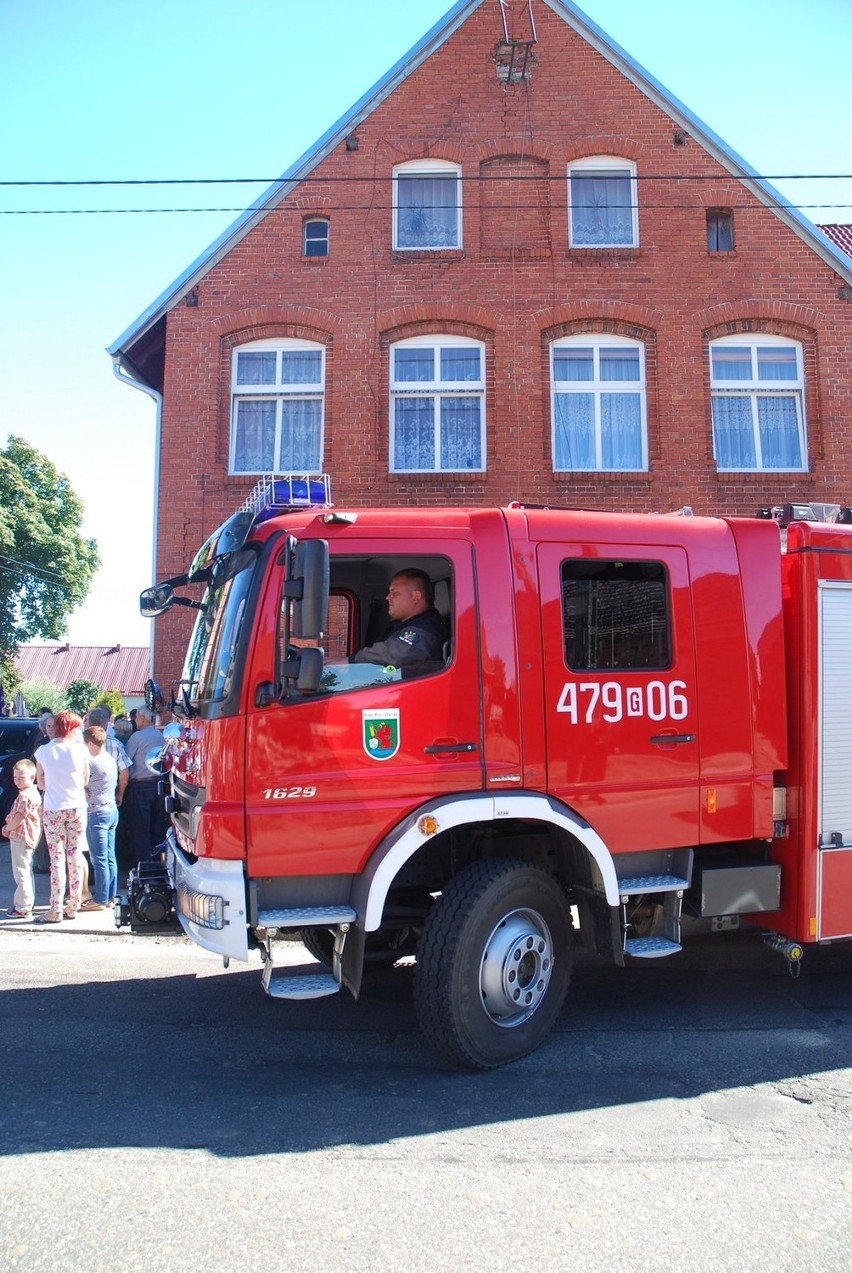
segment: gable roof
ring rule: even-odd
[[[145,682],[150,676],[151,654],[149,647],[123,646],[104,647],[30,644],[21,646],[15,658],[15,665],[23,680],[43,679],[49,681],[61,689],[66,689],[74,680],[88,680],[106,691],[117,688],[123,696],[139,697],[143,695]]]
[[[139,379],[138,359],[129,356],[129,351],[165,317],[169,310],[191,291],[206,274],[337,147],[373,111],[474,13],[485,0],[458,0],[445,16],[324,134],[169,286],[107,350],[119,366],[125,366],[133,378]],[[541,0],[718,161],[735,178],[813,249],[832,268],[852,285],[852,265],[848,256],[730,147],[612,39],[570,0]]]

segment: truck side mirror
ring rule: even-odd
[[[168,582],[146,589],[140,594],[139,602],[141,615],[146,618],[156,618],[169,609],[174,603],[175,599],[172,587]]]
[[[299,692],[311,694],[319,690],[324,668],[324,651],[316,647],[304,647],[300,653],[298,675],[296,679],[296,687]]]
[[[327,623],[329,584],[330,577],[328,543],[323,540],[305,540],[299,542],[295,550],[294,579],[301,582],[301,596],[294,596],[291,636],[301,640],[318,640],[325,630]]]

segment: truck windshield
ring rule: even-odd
[[[228,556],[214,566],[211,580],[203,599],[204,609],[199,613],[187,653],[182,682],[190,700],[194,702],[218,702],[226,699],[234,688],[237,669],[237,649],[247,610],[249,594],[257,558],[253,550],[245,550]]]

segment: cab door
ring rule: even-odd
[[[542,544],[537,553],[542,606],[545,705],[549,792],[582,814],[614,852],[682,846],[695,841],[699,800],[699,753],[693,629],[688,562],[684,549],[675,545]]]
[[[393,557],[410,559],[412,565],[428,553],[448,559],[452,574],[452,638],[448,664],[423,676],[389,679],[376,686],[341,687],[304,698],[295,693],[283,702],[249,709],[247,732],[246,801],[249,875],[258,876],[351,874],[360,871],[376,844],[413,811],[435,796],[483,788],[483,760],[480,680],[472,546],[467,541],[392,540]],[[388,553],[387,541],[347,539],[338,549],[348,555],[381,556]],[[252,673],[259,684],[270,672],[259,666]],[[345,686],[347,667],[341,664],[336,682]],[[328,663],[329,683],[334,684],[335,668]],[[366,665],[354,665],[351,670],[363,674]]]

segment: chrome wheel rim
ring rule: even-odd
[[[483,1009],[494,1024],[506,1028],[513,1028],[528,1020],[542,1001],[551,977],[553,965],[553,944],[549,928],[539,912],[528,909],[519,909],[509,913],[494,927],[486,943],[480,966],[479,989]]]

